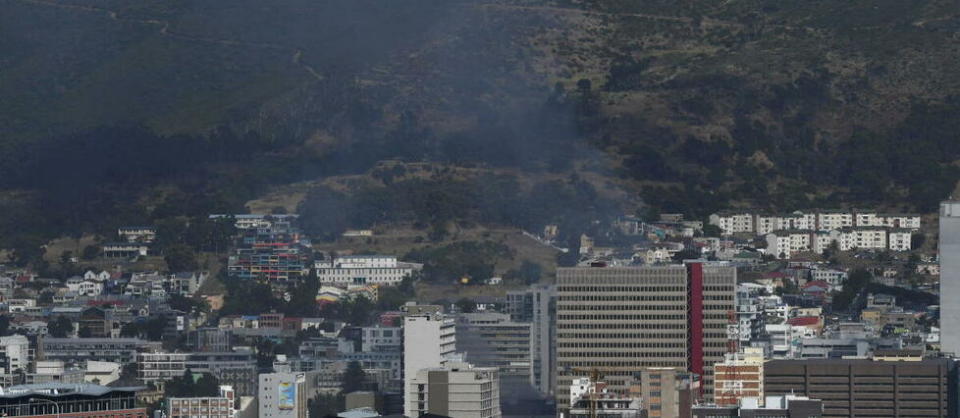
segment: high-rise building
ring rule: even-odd
[[[939,221],[939,245],[940,277],[940,297],[941,351],[946,353],[960,354],[960,201],[947,201],[941,203]]]
[[[441,367],[454,356],[456,349],[456,333],[455,322],[453,318],[445,315],[441,312],[441,307],[433,305],[408,305],[403,307],[406,312],[404,319],[404,348],[403,352],[404,368],[404,393],[409,394],[413,390],[410,386],[420,370],[424,369]],[[408,409],[404,412],[408,416],[419,416],[414,410]],[[407,408],[415,404],[405,401]]]
[[[525,290],[508,292],[506,308],[514,322],[531,322],[531,334],[530,338],[532,359],[532,384],[541,394],[552,395],[555,386],[556,370],[555,356],[556,330],[556,287],[552,285],[537,285]]]
[[[703,396],[712,399],[713,377],[713,364],[722,361],[728,346],[728,319],[735,310],[736,267],[716,263],[690,262],[684,265],[629,267],[579,267],[558,269],[557,290],[557,409],[565,409],[569,405],[568,388],[573,378],[588,375],[595,369],[602,374],[611,392],[626,393],[642,370],[652,367],[671,367],[689,371],[702,376]]]
[[[451,362],[444,367],[420,369],[411,380],[406,393],[406,416],[417,417],[427,413],[458,418],[501,418],[499,372],[497,368],[489,368],[473,367],[467,363]]]
[[[316,378],[309,375],[305,372],[277,372],[260,374],[258,388],[258,417],[265,418],[283,417],[288,418],[305,418],[309,416],[308,401],[316,395]]]
[[[501,379],[514,381],[518,383],[531,381],[532,376],[531,347],[530,335],[531,323],[512,322],[507,314],[488,312],[459,314],[457,318],[456,339],[457,351],[463,353],[467,362],[479,367],[498,367]]]
[[[796,394],[823,400],[823,417],[957,417],[957,367],[953,359],[930,359],[919,361],[881,361],[862,359],[813,359],[809,360],[771,360],[764,364],[764,392],[767,397]]]

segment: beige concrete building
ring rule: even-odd
[[[691,262],[684,265],[629,267],[582,267],[558,269],[557,290],[557,405],[561,411],[569,406],[569,387],[573,378],[587,376],[594,370],[600,372],[610,391],[623,394],[636,385],[639,372],[652,367],[680,368],[701,375],[706,397],[712,398],[713,364],[722,361],[727,350],[729,316],[735,309],[736,268],[716,263]]]
[[[497,368],[488,368],[474,367],[467,363],[449,361],[445,367],[421,369],[407,387],[405,398],[407,416],[417,417],[427,413],[460,418],[501,418],[499,372]]]

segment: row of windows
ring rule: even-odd
[[[652,352],[589,352],[590,359],[611,358],[672,358],[686,358],[687,354],[686,351],[674,351]],[[571,351],[557,349],[558,358],[562,358],[565,355],[574,355],[579,356],[585,354],[584,352],[575,350]],[[603,363],[602,361],[591,362],[591,364]]]
[[[633,294],[615,295],[597,295],[593,294],[579,295],[559,296],[558,299],[560,302],[569,301],[612,301],[616,302],[623,301],[686,301],[686,295],[667,295],[643,294],[631,293]]]
[[[686,320],[686,315],[682,314],[663,314],[659,315],[655,314],[648,315],[638,314],[598,314],[588,315],[558,315],[558,320]]]
[[[642,343],[634,342],[624,342],[580,342],[560,343],[556,344],[558,348],[686,348],[686,343],[668,342],[646,342]]]
[[[648,293],[687,292],[686,286],[661,286],[657,287],[639,286],[560,286],[557,288],[558,298],[565,292],[574,293],[614,292],[629,293]]]
[[[579,324],[573,324],[557,323],[557,329],[584,329],[588,330],[609,329],[643,329],[647,330],[660,329],[687,329],[686,323],[622,323],[602,324],[595,323]]]
[[[594,304],[588,305],[558,305],[563,312],[572,311],[655,311],[685,311],[687,307],[685,304],[657,305],[642,304],[634,305],[624,305],[620,304],[614,305],[598,305]]]
[[[686,338],[686,333],[558,333],[557,336],[558,340],[567,338],[572,339],[677,339]]]

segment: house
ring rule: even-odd
[[[103,245],[103,256],[110,258],[125,258],[147,256],[149,251],[149,245],[144,243],[108,243]]]
[[[118,235],[121,241],[125,241],[131,243],[150,243],[154,241],[156,237],[156,228],[148,226],[130,226],[126,227],[120,227],[118,230]]]
[[[99,282],[104,282],[112,278],[112,274],[106,271],[102,271],[98,273],[89,270],[83,274],[83,279],[87,280],[91,280]]]
[[[940,274],[940,268],[939,263],[923,263],[917,265],[916,270],[917,273],[924,274],[939,276]]]
[[[803,286],[801,290],[803,294],[813,296],[822,299],[830,292],[831,286],[825,281],[819,280],[809,282]]]

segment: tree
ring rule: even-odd
[[[345,394],[357,391],[363,389],[366,374],[359,363],[356,361],[351,361],[348,365],[341,379],[341,392]]]
[[[88,245],[83,248],[82,254],[82,258],[85,260],[92,260],[100,255],[100,248],[95,245]]]
[[[188,246],[183,244],[177,244],[170,247],[166,251],[165,259],[169,271],[174,272],[182,272],[195,271],[199,269],[199,265],[197,261],[196,256],[192,249]]]
[[[704,224],[703,229],[703,235],[707,237],[720,237],[722,232],[719,226],[711,224]]]
[[[460,298],[456,303],[456,304],[461,313],[471,313],[475,312],[476,308],[476,303],[472,300],[468,298]]]
[[[73,330],[73,325],[72,321],[64,316],[60,315],[55,318],[50,320],[47,325],[48,329],[48,334],[56,338],[66,338]]]
[[[918,249],[922,247],[926,241],[926,237],[924,233],[917,232],[911,235],[911,249]]]

